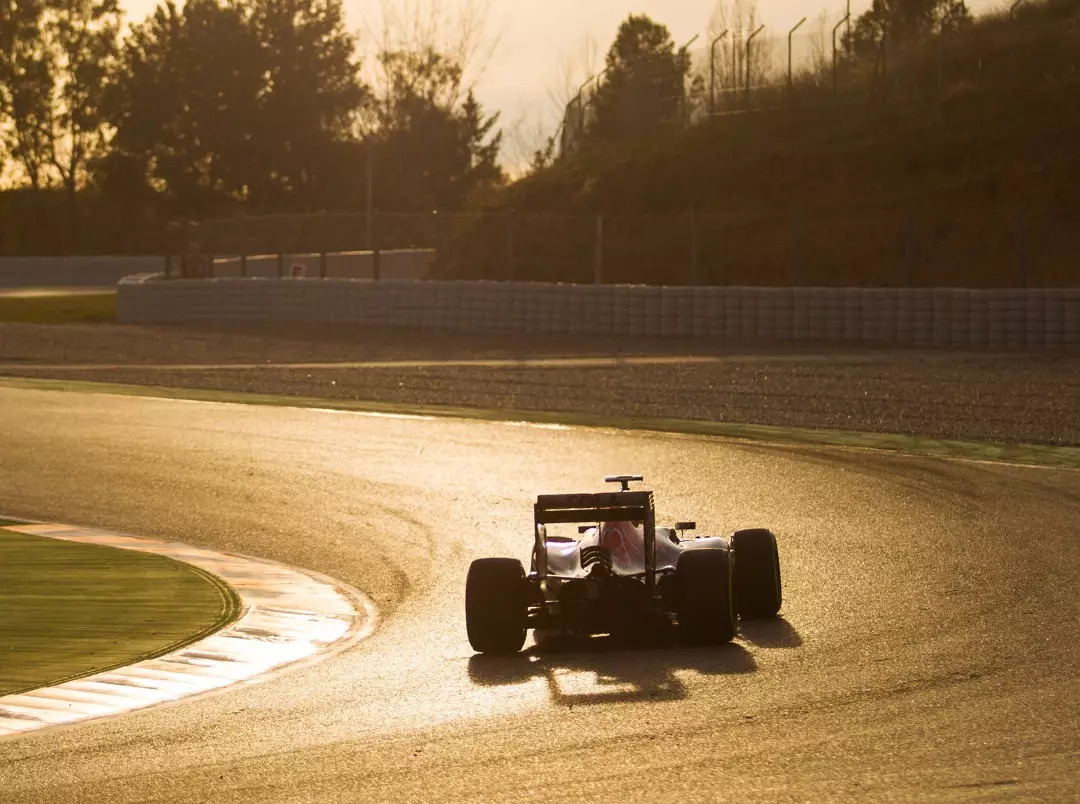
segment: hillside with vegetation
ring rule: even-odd
[[[602,215],[603,274],[606,281],[751,284],[1040,286],[1080,284],[1074,237],[1080,225],[1080,2],[1050,0],[1002,14],[945,27],[931,15],[884,43],[883,3],[860,20],[838,63],[835,87],[831,67],[797,76],[779,104],[672,127],[643,93],[622,100],[623,111],[634,104],[635,116],[615,115],[617,89],[598,92],[593,117],[572,153],[548,161],[539,153],[533,173],[503,190],[488,212],[510,216],[522,257],[511,266],[519,278],[589,282],[594,270],[596,215]],[[497,230],[508,225],[493,214],[460,233],[442,266],[448,276],[501,278],[508,274],[505,240]],[[608,58],[608,70],[623,70],[628,93],[638,73],[684,70],[665,30],[662,47],[642,47],[628,59],[626,42],[616,42]]]
[[[830,46],[823,22],[812,61],[784,74],[789,54],[756,45],[752,3],[718,1],[745,16],[725,18],[730,36],[711,31],[721,50],[704,66],[674,42],[661,22],[630,14],[611,43],[602,74],[569,99],[561,129],[536,153],[525,176],[511,182],[501,166],[500,122],[477,102],[468,68],[469,38],[450,41],[433,25],[408,20],[386,34],[364,69],[338,0],[284,4],[271,0],[165,0],[144,20],[123,30],[116,0],[0,0],[0,215],[0,254],[166,253],[184,238],[217,255],[408,247],[435,248],[437,277],[584,282],[973,286],[1080,286],[1074,251],[1080,203],[1080,0],[1022,0],[1009,11],[972,19],[962,0],[877,0]],[[202,239],[167,233],[169,221],[208,221]]]

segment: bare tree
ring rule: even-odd
[[[521,115],[505,129],[505,147],[503,151],[505,166],[509,178],[517,179],[538,168],[547,167],[554,155],[554,138],[551,133],[551,127],[537,109]]]
[[[830,37],[831,23],[828,12],[823,10],[815,17],[809,38],[811,50],[811,63],[807,66],[819,80],[828,74],[832,61],[832,54]]]
[[[454,108],[473,90],[493,61],[499,45],[500,35],[489,31],[491,0],[465,0],[450,7],[441,0],[381,0],[376,18],[367,20],[368,35],[364,45],[374,51],[375,59],[368,62],[367,71],[377,96],[385,106],[396,89],[401,89],[403,62],[412,62],[415,81],[423,81],[424,64],[452,65],[458,73],[454,81],[443,81],[439,97],[432,99],[445,108]],[[411,54],[412,58],[405,59],[403,54]],[[403,77],[407,84],[414,79]]]
[[[579,41],[576,47],[562,55],[547,88],[547,96],[551,106],[551,111],[561,119],[567,105],[576,98],[578,91],[588,79],[597,75],[602,69],[604,54],[596,37],[590,34]]]
[[[560,151],[570,148],[584,119],[585,108],[595,93],[595,85],[589,87],[590,79],[595,79],[602,69],[603,53],[595,37],[590,35],[583,38],[573,50],[563,54],[547,89],[551,113],[556,121],[555,130],[547,142],[534,155],[532,168],[543,167],[553,156],[558,141]]]

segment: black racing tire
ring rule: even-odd
[[[731,641],[735,637],[736,625],[733,592],[733,564],[730,551],[720,548],[702,548],[683,552],[676,566],[674,585],[677,621],[680,633],[687,641],[699,644],[721,644]]]
[[[527,589],[524,570],[520,560],[504,558],[486,558],[473,561],[469,568],[466,585],[466,624],[469,641],[473,649],[481,653],[507,655],[518,652],[524,644],[527,618]]]
[[[735,557],[735,597],[738,614],[743,618],[765,618],[777,616],[782,604],[781,574],[776,536],[769,529],[747,529],[735,532],[732,540]]]

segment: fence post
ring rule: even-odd
[[[170,279],[172,275],[172,261],[173,253],[176,249],[176,244],[174,238],[174,233],[177,227],[172,223],[167,223],[165,229],[165,240],[164,269],[164,274],[166,279]]]
[[[430,225],[426,238],[434,252],[433,266],[444,266],[447,255],[447,249],[445,245],[446,232],[450,227],[443,225],[442,220],[445,216],[440,216],[440,212],[436,209],[427,215]],[[436,270],[443,271],[443,267]]]
[[[205,267],[205,277],[214,278],[216,274],[214,261],[217,250],[217,238],[216,236],[217,228],[215,225],[210,231],[209,236],[205,241],[208,245],[208,253],[204,263]]]
[[[935,99],[940,100],[942,95],[944,80],[944,45],[946,34],[943,30],[937,37],[936,43],[937,77]]]
[[[875,104],[878,98],[879,82],[880,81],[882,100],[882,104],[884,107],[884,100],[886,80],[885,73],[885,61],[887,33],[887,29],[883,29],[881,41],[878,46],[874,64],[868,101],[869,108],[873,110]]]
[[[374,150],[374,140],[368,136],[365,140],[366,148],[366,185],[365,189],[366,233],[365,243],[368,250],[372,250],[374,219],[374,173],[375,169]]]
[[[722,33],[713,40],[710,46],[710,71],[709,94],[709,113],[711,119],[715,114],[715,75],[716,71],[715,56],[715,50],[716,44],[722,40],[728,33],[728,29],[725,29]]]
[[[180,278],[189,278],[189,275],[196,269],[196,261],[197,255],[193,246],[194,238],[194,225],[192,221],[184,220],[181,225],[181,247],[180,270]]]
[[[508,281],[513,281],[515,276],[514,263],[514,214],[512,210],[509,210],[506,215],[506,275]]]
[[[1008,93],[1011,98],[1014,93],[1015,77],[1015,52],[1016,48],[1015,43],[1011,43],[1009,50],[1009,82]],[[1011,23],[1015,18],[1015,12],[1017,8],[1025,0],[1014,0],[1009,7],[1009,17]]]
[[[800,273],[799,269],[800,255],[800,222],[798,208],[792,210],[791,225],[791,256],[789,268],[789,283],[791,287],[796,287]]]
[[[381,257],[378,228],[375,222],[377,215],[376,211],[372,210],[370,215],[369,226],[369,246],[372,256],[372,276],[373,280],[377,281],[381,280]]]
[[[320,279],[325,279],[327,275],[327,251],[326,247],[327,235],[326,215],[325,211],[318,213],[316,229],[319,251],[319,263]]]
[[[1018,213],[1014,219],[1014,237],[1016,257],[1019,270],[1019,282],[1021,288],[1027,289],[1029,284],[1028,258],[1027,249],[1028,244],[1023,225],[1023,220]]]
[[[788,69],[787,74],[788,96],[789,104],[792,100],[793,92],[793,71],[792,48],[792,41],[794,33],[805,23],[807,18],[803,17],[789,32],[788,37]]]
[[[739,74],[737,61],[740,48],[736,47],[735,35],[733,32],[731,44],[732,64],[730,83],[731,109],[733,112],[737,103],[738,93]]]
[[[914,286],[914,279],[912,265],[912,253],[911,232],[912,226],[910,209],[905,208],[903,215],[901,231],[905,281],[906,286],[910,288]]]
[[[888,70],[888,26],[887,22],[883,28],[881,49],[882,57],[882,105],[887,107],[888,99],[888,83],[889,79]]]
[[[690,218],[690,233],[691,237],[690,252],[691,285],[697,286],[699,269],[697,210],[696,203],[691,207]]]
[[[246,254],[240,254],[240,275],[243,279],[247,277],[247,258]]]
[[[750,89],[752,64],[751,55],[751,47],[753,39],[766,27],[763,23],[761,26],[751,33],[746,42],[745,87],[745,104],[747,109],[749,109],[750,103]]]
[[[596,215],[595,231],[594,254],[594,284],[598,285],[602,284],[603,272],[603,247],[604,219],[602,214]]]
[[[839,21],[832,31],[832,71],[833,93],[835,98],[838,91],[838,52],[836,38],[837,33],[840,27],[846,23],[849,19],[849,14]]]
[[[845,51],[850,55],[852,49],[853,49],[851,29],[851,0],[847,0],[845,17],[844,19],[846,23],[846,34]]]

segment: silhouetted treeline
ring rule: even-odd
[[[497,159],[502,135],[463,82],[463,65],[426,44],[414,52],[384,47],[377,55],[376,86],[363,81],[354,36],[345,28],[341,0],[189,0],[181,7],[169,0],[122,37],[117,0],[0,0],[0,161],[10,189],[0,194],[0,251],[121,250],[161,229],[169,219],[200,219],[227,215],[362,209],[367,201],[368,165],[375,164],[374,201],[377,208],[405,211],[456,210],[500,184],[504,178]]]
[[[433,46],[385,47],[376,56],[375,84],[363,81],[353,36],[345,29],[340,0],[188,0],[181,9],[168,1],[121,39],[115,0],[0,0],[0,156],[19,189],[0,192],[0,252],[132,251],[160,241],[165,222],[263,214],[367,210],[368,164],[374,165],[374,208],[388,213],[485,212],[449,219],[438,227],[439,271],[445,276],[589,281],[595,267],[597,213],[609,217],[601,237],[607,278],[629,281],[756,281],[774,284],[822,275],[849,261],[851,277],[871,265],[899,265],[912,277],[945,264],[979,264],[1009,282],[1018,265],[1055,257],[1080,208],[1075,141],[1080,141],[1079,74],[1080,0],[1031,0],[1015,12],[972,21],[961,0],[876,0],[842,44],[835,70],[828,58],[759,105],[748,89],[744,114],[714,117],[707,86],[661,23],[631,14],[616,33],[601,75],[569,102],[561,130],[535,154],[528,176],[508,185],[498,163],[502,135],[463,83],[463,65]],[[649,215],[675,215],[673,224],[640,222]],[[1006,237],[991,248],[988,227]],[[708,226],[687,239],[686,226]]]
[[[930,0],[879,0],[853,27],[851,44],[839,54],[835,80],[831,63],[800,76],[758,106],[755,91],[747,91],[739,114],[694,117],[686,109],[704,105],[690,90],[668,103],[632,103],[616,91],[646,73],[663,76],[685,69],[665,32],[628,19],[608,56],[608,72],[635,64],[630,73],[570,103],[562,137],[563,154],[538,152],[533,173],[499,191],[486,219],[464,223],[440,256],[441,277],[516,279],[591,282],[601,252],[604,281],[661,284],[819,284],[1007,286],[1080,284],[1072,254],[1080,213],[1080,0],[1055,0],[1021,5],[1015,11],[970,21],[961,3]]]

